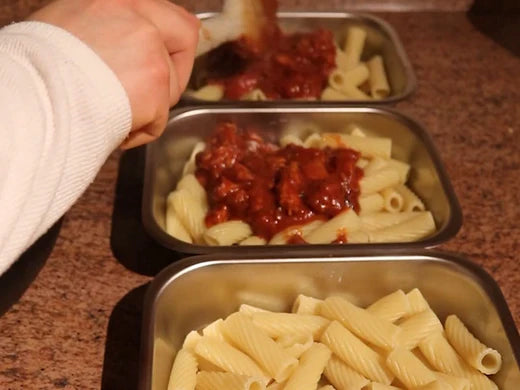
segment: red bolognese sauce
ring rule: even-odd
[[[306,148],[292,144],[282,147],[266,141],[253,129],[242,129],[232,122],[221,122],[208,141],[205,149],[196,156],[196,177],[208,193],[209,210],[205,220],[207,227],[230,220],[242,220],[250,225],[254,234],[269,240],[272,236],[290,226],[302,224],[315,220],[327,220],[350,208],[359,213],[359,181],[364,173],[356,164],[360,156],[358,152],[348,148]],[[343,231],[337,242],[346,242],[347,238]],[[298,243],[304,242],[302,237],[295,238],[291,241]]]

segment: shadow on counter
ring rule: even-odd
[[[108,325],[102,376],[101,390],[112,390],[117,389],[136,390],[138,385],[139,359],[143,302],[148,283],[131,291],[118,302],[114,308],[111,314]]]
[[[115,196],[110,240],[112,251],[116,259],[129,270],[147,276],[153,276],[171,263],[184,257],[184,255],[165,248],[152,239],[146,232],[141,219],[141,210],[144,176],[145,154],[145,146],[124,152],[120,160]]]
[[[520,58],[520,2],[517,0],[475,0],[472,7],[468,13],[468,18],[477,29],[516,56]]]
[[[23,253],[20,257],[5,273],[0,276],[0,316],[2,316],[12,305],[16,303],[37,276],[49,257],[53,249],[61,227],[63,219],[60,219],[41,237],[30,247]]]

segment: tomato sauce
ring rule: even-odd
[[[242,129],[232,122],[221,122],[208,141],[205,149],[196,156],[196,177],[208,193],[209,209],[205,222],[208,227],[230,220],[243,220],[251,226],[253,233],[268,240],[275,234],[290,226],[306,223],[317,219],[328,220],[347,208],[351,208],[359,213],[359,181],[364,173],[356,164],[360,156],[358,152],[348,148],[326,149],[306,148],[291,144],[282,148],[274,144],[264,141],[255,130],[250,128]]]
[[[264,50],[251,50],[251,45],[243,40],[227,43],[214,50],[208,57],[208,84],[223,84],[225,97],[229,99],[238,99],[254,89],[261,89],[269,99],[318,98],[326,86],[329,74],[336,66],[335,60],[336,52],[332,31],[321,29],[307,33],[283,34],[277,27],[270,35],[269,45],[265,45]]]

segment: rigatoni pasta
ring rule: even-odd
[[[423,239],[436,232],[436,223],[430,211],[425,210],[424,204],[406,184],[411,166],[392,157],[393,144],[390,138],[378,137],[354,124],[347,125],[349,134],[341,132],[322,132],[314,125],[297,122],[288,124],[288,131],[283,134],[283,145],[276,145],[265,141],[253,131],[240,128],[233,122],[221,122],[208,142],[196,144],[197,154],[192,153],[185,167],[186,172],[168,197],[166,215],[166,231],[184,242],[209,245],[230,246],[304,244],[409,242]]]
[[[498,389],[492,380],[465,362],[446,338],[452,326],[458,327],[463,322],[449,315],[445,329],[418,289],[407,292],[399,290],[386,295],[365,308],[348,305],[344,308],[346,294],[323,299],[304,295],[297,296],[291,313],[275,312],[243,303],[238,311],[202,327],[202,336],[198,330],[189,332],[183,345],[174,360],[168,390],[242,389],[303,390],[325,389],[329,390],[372,389],[379,390],[414,389],[437,390],[471,390]],[[397,329],[397,342],[385,349],[373,334],[380,334],[384,328]]]

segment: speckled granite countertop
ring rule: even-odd
[[[464,224],[457,237],[440,248],[461,253],[487,270],[500,285],[517,325],[520,325],[520,267],[518,255],[520,251],[520,86],[520,58],[479,31],[463,12],[435,13],[416,12],[412,13],[378,13],[396,29],[402,40],[418,79],[418,89],[411,98],[396,105],[397,109],[419,120],[431,133],[459,198],[464,213]],[[66,216],[54,250],[40,273],[19,301],[0,318],[0,389],[135,389],[139,327],[139,304],[144,286],[151,278],[131,271],[120,263],[113,254],[110,237],[117,176],[121,153],[116,151],[104,165],[96,180]],[[31,9],[36,2],[22,1],[25,10]],[[294,5],[300,8],[312,2],[294,1]],[[18,17],[24,13],[13,7],[11,15]],[[458,2],[464,6],[469,2]]]

